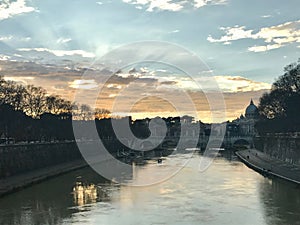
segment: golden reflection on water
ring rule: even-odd
[[[98,198],[97,187],[95,184],[86,185],[81,182],[76,182],[75,187],[74,185],[73,190],[74,204],[77,206],[82,206],[88,204],[96,203]]]
[[[69,173],[33,186],[16,193],[0,199],[0,224],[51,224],[55,225],[68,224],[104,225],[135,224],[212,224],[238,224],[279,225],[300,224],[300,188],[276,179],[272,180],[263,177],[237,161],[229,161],[225,158],[220,157],[216,158],[210,168],[203,173],[197,172],[200,156],[195,155],[189,163],[175,176],[163,182],[151,186],[137,187],[116,184],[102,178],[91,169],[87,168]],[[160,170],[164,170],[170,165],[166,159],[162,164],[158,165],[153,160],[142,166],[133,167],[134,176],[126,176],[139,181],[151,177],[157,177]],[[169,160],[176,166],[183,156],[178,155]]]

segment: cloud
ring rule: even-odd
[[[177,83],[177,81],[163,81],[159,83],[161,84],[159,85],[176,85]]]
[[[11,35],[7,36],[0,36],[0,41],[5,42],[18,41],[19,43],[19,41],[23,42],[27,42],[31,40],[31,38],[29,37],[19,37]]]
[[[170,116],[182,116],[186,114],[195,114],[194,111],[185,111],[178,112],[174,107],[167,102],[159,98],[147,97],[141,101],[136,104],[132,109],[130,115],[135,119],[140,119],[148,117],[153,118],[157,116],[169,117]],[[241,114],[245,114],[245,110],[249,103],[252,98],[254,102],[257,105],[262,94],[266,92],[264,89],[260,91],[255,91],[236,93],[225,93],[223,94],[226,107],[226,120],[233,120],[240,116]],[[196,107],[197,111],[196,113],[199,119],[203,122],[224,122],[223,116],[220,116],[220,119],[212,118],[212,112],[205,96],[200,92],[190,92],[189,94]],[[180,94],[177,101],[181,103],[179,104],[184,104],[185,100]],[[115,112],[112,114],[121,115]],[[111,99],[107,101],[112,101],[115,99]],[[105,107],[104,103],[101,106]],[[218,114],[216,111],[215,114]],[[126,105],[123,106],[126,107]]]
[[[95,54],[90,52],[88,52],[81,50],[53,50],[45,48],[21,48],[17,50],[20,51],[31,51],[44,52],[48,52],[60,57],[65,56],[79,55],[83,57],[90,58],[94,58],[95,56]]]
[[[246,92],[253,91],[268,90],[271,88],[271,84],[263,82],[260,82],[249,79],[242,76],[235,76],[225,75],[213,76],[212,71],[205,71],[202,75],[191,77],[180,74],[173,73],[168,70],[164,70],[157,68],[149,68],[144,67],[140,68],[128,69],[131,72],[123,71],[111,77],[107,86],[109,88],[113,88],[117,85],[127,86],[130,84],[136,84],[136,89],[141,86],[140,93],[144,91],[145,87],[154,88],[159,91],[168,90],[170,91],[175,90],[200,91],[220,91],[224,93],[229,93]]]
[[[71,82],[69,82],[69,87],[76,89],[92,89],[98,87],[98,84],[94,81],[96,80],[89,80],[77,79]]]
[[[123,2],[139,6],[146,6],[147,8],[146,12],[147,11],[151,12],[155,9],[171,11],[178,11],[182,9],[184,1],[178,2],[173,2],[173,0],[123,0]]]
[[[24,0],[11,1],[9,0],[3,0],[0,4],[0,20],[6,19],[14,16],[20,14],[27,13],[35,11],[35,9],[26,5],[26,1]]]
[[[186,5],[190,5],[195,8],[198,8],[203,7],[207,5],[215,5],[226,4],[228,0],[199,0],[189,1],[183,0],[179,1],[173,0],[123,0],[124,3],[133,4],[138,9],[146,8],[146,11],[151,12],[155,10],[167,11],[171,11],[175,12],[178,11],[183,10]]]
[[[57,41],[58,44],[62,44],[72,41],[72,39],[70,38],[59,38]]]
[[[0,54],[0,61],[6,61],[10,59],[11,59],[11,57],[6,55]],[[0,66],[0,70],[1,72],[1,68]]]
[[[300,43],[300,20],[297,21],[294,21],[269,27],[262,27],[259,31],[255,33],[254,30],[247,30],[245,26],[225,27],[221,27],[220,30],[224,31],[225,35],[218,39],[213,38],[210,34],[207,39],[208,41],[214,43],[221,43],[225,44],[234,41],[244,39],[263,39],[266,45],[257,46],[253,46],[248,48],[249,51],[258,52],[268,51],[273,49],[277,49],[286,45],[294,43]]]
[[[215,76],[216,81],[223,92],[230,93],[245,92],[254,91],[267,90],[271,89],[271,84],[270,84],[263,82],[259,82],[248,79],[244,77],[238,76]]]
[[[238,40],[248,38],[253,38],[253,33],[252,35],[253,30],[245,30],[245,26],[240,26],[242,27],[236,26],[234,27],[221,27],[220,30],[225,31],[226,35],[221,37],[220,39],[215,39],[210,36],[207,39],[208,41],[214,43],[218,42],[222,42],[224,43]]]
[[[13,39],[13,36],[11,35],[9,36],[0,36],[0,41],[7,41]]]
[[[14,82],[20,83],[26,85],[31,81],[32,82],[35,78],[36,77],[28,76],[4,76],[4,79],[7,80],[16,81]]]
[[[260,17],[264,18],[269,18],[273,16],[271,15],[264,15]]]
[[[282,45],[278,44],[271,44],[273,45],[269,45],[257,46],[249,47],[248,50],[254,52],[262,52],[272,50],[272,49],[276,49],[282,47]]]
[[[114,98],[118,95],[116,94],[110,94],[109,93],[108,98]]]
[[[142,67],[145,72],[137,76],[124,76],[114,75],[106,82],[99,95],[97,101],[97,107],[101,108],[105,108],[111,111],[116,104],[120,112],[125,112],[131,102],[134,102],[141,97],[141,101],[137,102],[132,109],[135,118],[148,117],[160,115],[182,115],[191,113],[195,113],[188,103],[184,93],[188,94],[192,99],[202,121],[210,122],[212,118],[206,95],[200,89],[192,88],[193,82],[185,77],[165,74],[155,75],[149,75],[151,68],[146,68]],[[66,69],[62,66],[52,65],[53,66],[39,64],[32,62],[22,62],[0,61],[0,76],[10,75],[4,79],[12,80],[26,84],[31,84],[45,88],[49,94],[58,94],[64,98],[73,101],[75,94],[79,96],[77,99],[79,103],[83,103],[93,105],[95,101],[93,92],[98,92],[103,80],[96,78],[82,78],[83,70]],[[215,79],[219,85],[223,93],[227,108],[227,119],[234,119],[242,113],[243,113],[251,98],[257,103],[260,96],[269,89],[271,85],[261,82],[254,81],[241,76],[216,76]],[[169,99],[180,106],[180,112],[176,112]],[[102,76],[102,71],[95,71],[97,75]],[[133,72],[133,68],[128,70]],[[134,73],[138,73],[138,68]],[[109,71],[105,76],[109,76]],[[205,83],[207,81],[201,80]]]
[[[216,5],[225,4],[229,1],[225,0],[194,0],[194,4],[195,2],[194,6],[195,8],[199,8],[203,7],[207,5]]]
[[[109,84],[107,84],[106,87],[110,89],[115,89],[120,90],[122,87],[122,85],[119,85],[111,83]]]
[[[181,31],[177,29],[175,30],[168,32],[170,33],[177,33]]]

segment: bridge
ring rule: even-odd
[[[159,137],[151,137],[151,139],[145,139],[131,140],[127,138],[121,138],[120,141],[124,144],[132,149],[141,150],[152,150],[156,148],[184,148],[182,149],[188,148],[192,148],[197,147],[202,148],[206,148],[206,146],[213,148],[230,148],[240,146],[249,147],[247,148],[253,147],[254,143],[254,136],[234,136],[230,137],[226,136],[222,138],[217,136],[202,136],[198,137],[192,136],[181,136],[183,137],[175,136],[166,136],[165,138]]]

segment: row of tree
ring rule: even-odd
[[[79,123],[82,128],[82,134],[78,134],[84,139],[95,139],[94,135],[98,135],[107,140],[116,139],[114,131],[112,126],[111,121],[113,119],[121,123],[125,120],[130,124],[132,132],[139,138],[145,138],[150,135],[148,125],[150,119],[138,120],[134,122],[130,118],[111,118],[111,112],[105,109],[98,109],[92,110],[90,106],[84,104],[80,105],[63,99],[60,97],[47,94],[45,89],[31,85],[24,86],[12,81],[6,80],[0,77],[0,143],[9,142],[10,139],[13,142],[19,142],[44,141],[46,142],[60,140],[74,140],[72,123]],[[164,119],[169,127],[173,127],[176,132],[180,126],[180,117],[170,118]],[[86,131],[90,126],[94,126],[95,122],[97,128],[98,134],[92,134]]]
[[[44,113],[58,114],[67,113],[71,113],[73,106],[71,102],[63,99],[58,96],[48,95],[45,89],[31,85],[24,86],[13,81],[7,80],[0,77],[0,104],[7,104],[12,106],[14,110],[19,111],[23,111],[25,114],[34,118],[38,118]]]
[[[14,110],[23,112],[27,115],[33,118],[40,118],[40,116],[46,113],[49,113],[54,115],[71,114],[77,118],[75,119],[90,120],[96,118],[106,118],[110,117],[110,112],[105,109],[98,109],[92,110],[91,107],[85,104],[79,105],[81,104],[73,103],[64,99],[57,95],[49,95],[43,87],[38,87],[31,85],[24,86],[15,82],[10,80],[6,80],[2,77],[0,77],[0,105],[6,104],[12,106]]]
[[[284,68],[284,74],[277,79],[273,84],[270,92],[266,93],[261,97],[259,106],[259,110],[261,117],[259,121],[257,122],[256,127],[259,133],[261,134],[273,132],[296,132],[300,131],[300,64],[300,58],[297,63],[293,63],[289,65]]]
[[[98,109],[92,110],[89,105],[73,103],[58,96],[48,94],[45,89],[31,85],[24,86],[13,81],[7,80],[0,76],[0,142],[7,142],[10,138],[14,141],[34,141],[69,140],[73,140],[72,119],[80,121],[90,121],[97,119],[109,118],[111,114],[107,109]]]

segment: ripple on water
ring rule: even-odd
[[[20,220],[24,224],[46,224],[103,225],[164,224],[168,225],[172,224],[184,225],[203,224],[208,225],[217,224],[232,225],[236,224],[263,225],[299,224],[300,195],[299,190],[286,184],[275,181],[271,182],[237,161],[231,161],[220,157],[215,160],[209,169],[201,173],[198,170],[199,161],[201,156],[195,155],[183,169],[173,177],[155,185],[144,187],[134,187],[119,185],[106,181],[101,178],[90,169],[79,170],[34,186],[0,200],[0,224],[20,224]],[[184,155],[168,157],[159,167],[155,161],[141,166],[136,166],[134,172],[138,179],[146,179],[150,176],[155,178],[160,172],[178,168],[182,165],[180,160],[185,159]]]

